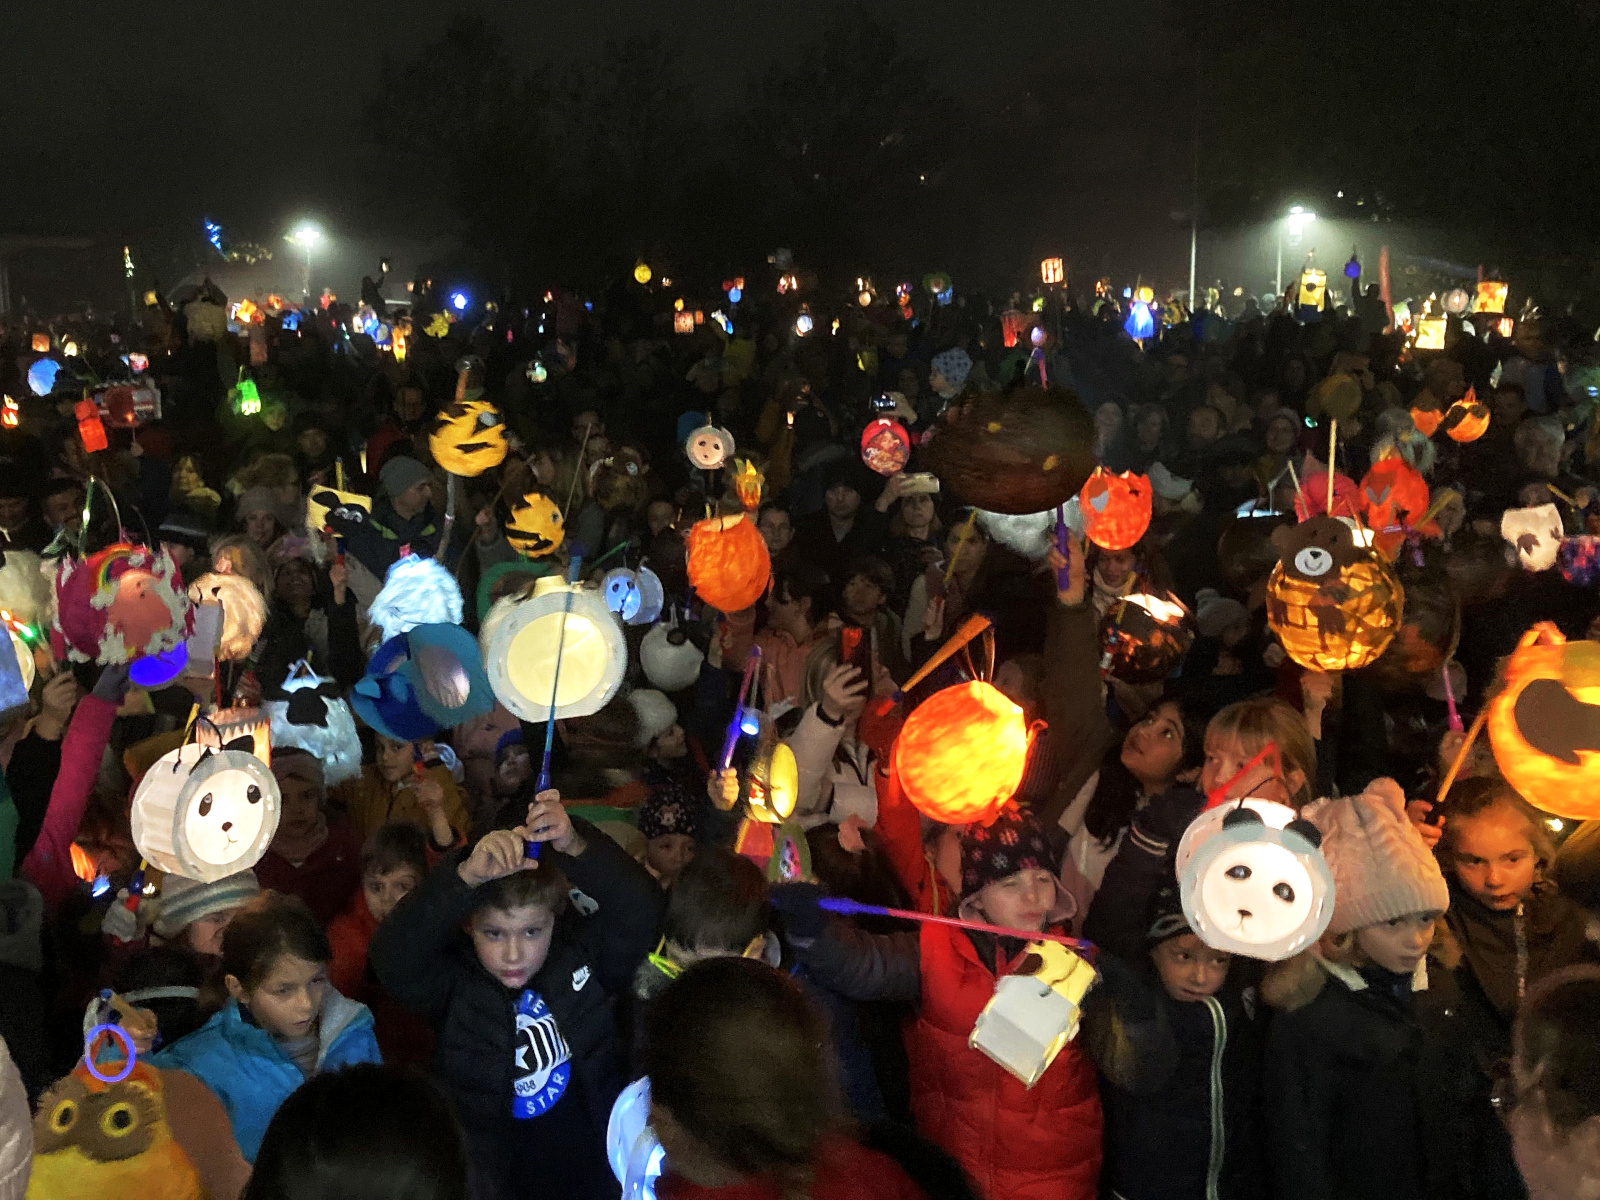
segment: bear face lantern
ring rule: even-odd
[[[687,572],[690,584],[705,603],[723,613],[739,612],[754,605],[767,588],[771,573],[770,557],[764,538],[743,512],[699,521],[691,528],[687,541]]]
[[[910,712],[892,749],[892,765],[906,796],[921,813],[942,824],[961,824],[991,820],[1020,786],[1031,740],[1022,710],[988,682],[974,681],[941,689]]]
[[[470,479],[504,463],[508,450],[504,423],[499,412],[488,402],[477,399],[456,399],[440,413],[429,435],[429,446],[435,461],[451,474]]]
[[[1543,621],[1524,634],[1517,648],[1502,664],[1499,686],[1488,703],[1487,728],[1496,763],[1507,782],[1532,804],[1558,816],[1576,820],[1592,820],[1600,816],[1600,644],[1587,640],[1568,642],[1553,624]]]
[[[495,603],[480,628],[480,642],[492,692],[513,715],[539,723],[548,720],[554,694],[556,719],[590,715],[605,705],[618,692],[629,657],[621,628],[597,591],[548,575],[537,580],[530,594],[505,597]]]
[[[1103,549],[1117,551],[1131,548],[1142,538],[1150,523],[1152,511],[1152,490],[1148,477],[1127,472],[1117,475],[1097,466],[1078,496],[1088,539]]]
[[[1319,671],[1355,670],[1368,665],[1384,653],[1400,627],[1405,591],[1390,568],[1368,548],[1357,546],[1351,526],[1335,517],[1320,516],[1275,530],[1273,540],[1281,556],[1267,583],[1267,620],[1289,656],[1303,667]]]
[[[144,775],[132,799],[131,824],[135,844],[142,856],[164,871],[207,884],[254,866],[266,851],[277,830],[282,802],[277,782],[263,762],[252,754],[188,744],[160,758]]]

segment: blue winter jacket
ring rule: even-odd
[[[281,1103],[306,1080],[299,1067],[280,1050],[270,1033],[243,1018],[236,1000],[232,1000],[202,1027],[152,1056],[153,1065],[184,1070],[198,1077],[219,1098],[228,1115],[236,1141],[245,1160],[253,1164],[269,1122]],[[357,1063],[381,1063],[381,1057],[374,1033],[371,1010],[329,988],[325,993],[319,1020],[318,1072]]]

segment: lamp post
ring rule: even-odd
[[[303,285],[303,295],[309,304],[313,253],[315,249],[323,240],[323,235],[320,229],[312,223],[300,223],[284,240],[302,248],[305,253],[305,267]]]
[[[1275,292],[1280,298],[1283,293],[1282,272],[1283,266],[1284,228],[1287,224],[1292,243],[1297,245],[1305,226],[1316,219],[1315,213],[1306,210],[1300,206],[1293,206],[1288,214],[1277,223],[1277,232],[1276,281]]]

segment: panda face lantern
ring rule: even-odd
[[[141,854],[163,871],[209,883],[256,865],[277,831],[282,801],[276,780],[258,757],[242,751],[208,749],[191,743],[161,758],[147,771],[134,795],[131,817],[134,841]]]

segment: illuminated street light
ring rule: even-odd
[[[320,228],[310,222],[301,222],[284,240],[303,249],[306,257],[302,294],[309,300],[311,285],[312,262],[315,249],[323,242],[324,236]]]
[[[1297,244],[1306,226],[1316,220],[1316,214],[1297,205],[1292,207],[1287,215],[1277,223],[1277,257],[1275,294],[1281,297],[1283,293],[1282,275],[1283,265],[1284,229],[1286,225],[1293,243]]]

